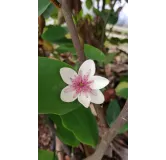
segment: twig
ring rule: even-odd
[[[129,55],[127,54],[129,53],[124,50],[120,48],[116,47],[116,48],[119,52],[120,54],[122,52],[123,53],[127,55]]]
[[[64,160],[63,156],[64,157],[63,147],[63,143],[58,139],[60,138],[56,137],[56,145],[57,143],[56,148],[56,152],[58,159],[59,160]]]
[[[102,11],[105,9],[106,0],[103,0]]]
[[[122,126],[126,123],[127,120],[128,122],[128,100],[127,100],[121,112],[116,120],[113,124],[111,128],[106,132],[102,138],[101,142],[100,143],[96,149],[95,153],[83,160],[101,160],[106,150],[110,144],[111,142],[118,133],[118,132]]]
[[[85,57],[84,53],[83,48],[81,45],[78,35],[77,31],[72,18],[72,14],[68,6],[68,2],[70,1],[67,0],[61,0],[62,8],[61,6],[63,14],[68,27],[70,33],[72,38],[72,41],[76,50],[79,60],[80,65],[81,64],[85,61]]]
[[[101,39],[101,48],[103,48],[105,35],[105,31],[108,20],[111,12],[111,9],[108,13],[103,25]]]
[[[101,42],[101,46],[103,49],[105,35],[106,26],[107,24],[111,13],[114,9],[115,3],[116,5],[117,0],[115,0],[113,4],[111,4],[110,8],[111,6],[111,8],[108,13],[106,19],[105,19],[102,31]],[[113,28],[113,27],[112,25],[111,32]],[[111,2],[112,2],[112,1],[111,0]],[[103,3],[104,3],[104,2],[103,1]]]
[[[104,111],[102,107],[100,106],[102,105],[94,104],[96,112],[97,112],[97,117],[99,118],[100,126],[107,127],[107,123],[104,115]]]

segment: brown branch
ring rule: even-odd
[[[57,8],[61,8],[61,5],[58,1],[54,0],[50,0],[51,3]]]
[[[117,134],[121,127],[125,124],[128,119],[128,100],[125,105],[117,119],[109,130],[104,135],[94,154],[84,160],[101,160],[104,154],[110,143],[114,138]],[[72,18],[72,14],[68,6],[68,0],[61,0],[62,7],[62,11],[68,27],[70,33],[72,38],[73,43],[78,55],[80,64],[84,62],[85,58],[84,52],[79,39],[77,31]]]
[[[127,120],[128,122],[128,100],[127,100],[121,112],[116,120],[113,124],[111,128],[106,132],[102,138],[101,142],[100,143],[96,149],[95,153],[83,160],[101,160],[104,154],[111,142],[115,137],[118,133],[118,132],[121,128],[126,122]]]
[[[72,14],[68,6],[68,2],[70,1],[67,0],[61,0],[62,8],[61,6],[63,14],[68,27],[70,33],[72,38],[72,41],[76,50],[78,57],[80,65],[81,64],[85,61],[85,57],[83,49],[83,45],[82,47],[78,36],[78,34],[72,18]]]

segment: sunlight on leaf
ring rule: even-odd
[[[123,81],[125,82],[120,82],[116,88],[115,89],[117,95],[124,98],[125,99],[129,98],[128,97],[128,82]]]
[[[39,0],[38,3],[38,16],[39,16],[43,13],[44,13],[46,9],[47,9],[50,4],[50,1],[48,0]]]

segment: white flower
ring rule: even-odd
[[[109,80],[103,77],[99,76],[94,76],[95,72],[95,64],[93,60],[86,60],[81,66],[79,69],[78,74],[72,69],[70,68],[61,68],[60,70],[60,74],[64,82],[68,84],[68,86],[64,88],[63,89],[60,96],[62,101],[67,102],[72,102],[78,98],[78,100],[84,107],[88,108],[90,104],[90,102],[97,104],[102,104],[104,101],[104,96],[100,90],[98,89],[101,89],[105,87],[105,86],[109,84]]]

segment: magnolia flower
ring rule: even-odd
[[[67,102],[72,102],[78,98],[78,100],[84,107],[88,108],[90,104],[90,102],[97,104],[102,104],[104,101],[104,96],[100,90],[109,84],[109,80],[103,77],[99,76],[95,76],[95,64],[93,60],[86,60],[80,67],[78,73],[78,75],[73,69],[64,67],[60,69],[60,74],[63,80],[69,86],[67,86],[61,91],[61,95],[60,96],[62,101]]]

